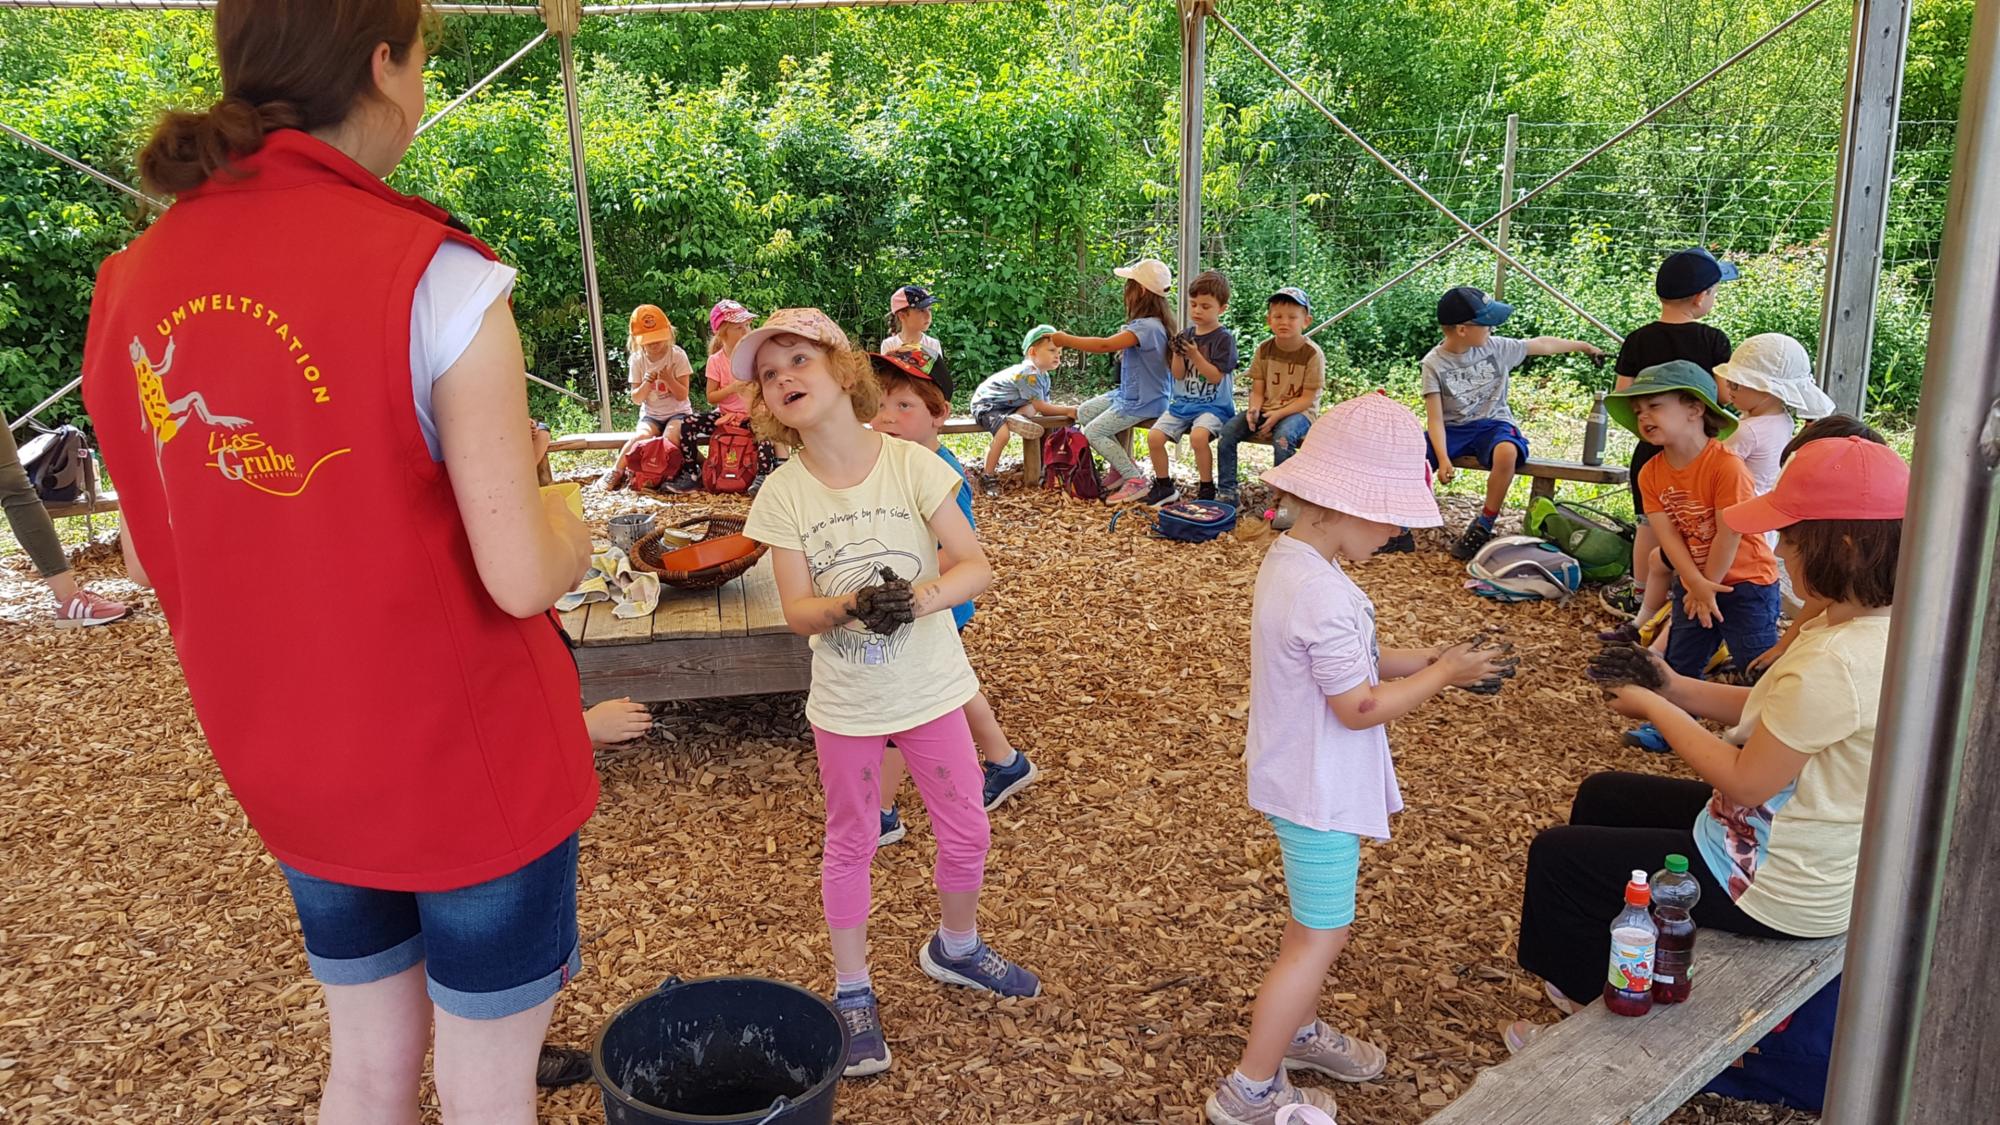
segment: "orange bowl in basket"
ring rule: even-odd
[[[761,548],[757,542],[739,532],[691,544],[660,555],[659,570],[668,573],[685,573],[725,565],[756,553]]]

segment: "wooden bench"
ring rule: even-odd
[[[1693,993],[1688,1003],[1657,1007],[1639,1019],[1616,1016],[1598,1002],[1542,1033],[1517,1056],[1480,1072],[1471,1087],[1427,1121],[1428,1125],[1650,1125],[1662,1121],[1842,971],[1846,937],[1798,942],[1756,939],[1707,930],[1697,940]]]
[[[635,436],[636,431],[622,432],[604,432],[571,434],[552,438],[548,449],[548,453],[563,452],[576,452],[592,450],[619,450]],[[553,479],[547,454],[541,459],[538,469],[538,478],[542,484],[549,484]]]
[[[50,517],[55,519],[79,517],[117,511],[119,506],[118,498],[115,492],[102,492],[93,497],[87,497],[64,503],[46,503],[44,507]]]
[[[1588,465],[1579,462],[1546,460],[1530,457],[1518,463],[1516,474],[1531,478],[1531,498],[1547,498],[1553,500],[1556,481],[1561,480],[1607,485],[1621,485],[1629,482],[1629,470],[1623,466],[1602,464]],[[1486,471],[1474,456],[1462,456],[1452,461],[1456,468]]]
[[[1037,487],[1041,484],[1043,469],[1043,440],[1023,440],[1023,482],[1030,487]],[[979,434],[987,431],[972,417],[953,417],[940,427],[940,434]],[[1051,433],[1064,426],[1075,424],[1075,419],[1065,416],[1047,416],[1031,415],[1029,419],[1044,427],[1046,432]],[[1132,431],[1128,430],[1120,436],[1129,450]]]
[[[811,657],[807,639],[791,632],[785,621],[768,553],[750,572],[716,590],[697,592],[663,588],[659,605],[649,618],[616,618],[613,602],[597,602],[561,615],[565,631],[578,646],[576,654],[586,704],[623,696],[645,702],[803,691],[809,686]]]

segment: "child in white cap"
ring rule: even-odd
[[[1793,436],[1796,418],[1815,420],[1836,412],[1836,405],[1815,382],[1808,353],[1798,340],[1780,333],[1765,333],[1748,338],[1736,347],[1729,360],[1714,369],[1723,405],[1734,408],[1740,420],[1737,429],[1723,444],[1742,459],[1750,469],[1756,493],[1762,495],[1774,489],[1781,469],[1780,455]]]
[[[1361,837],[1387,839],[1389,816],[1402,808],[1385,727],[1452,686],[1495,692],[1514,667],[1502,650],[1465,644],[1424,649],[1381,649],[1377,643],[1373,602],[1342,569],[1340,560],[1365,561],[1403,528],[1441,525],[1425,455],[1425,427],[1410,410],[1377,391],[1339,404],[1317,420],[1299,452],[1261,478],[1284,496],[1295,522],[1272,545],[1260,569],[1252,606],[1251,693],[1246,752],[1249,803],[1268,820],[1280,842],[1291,912],[1276,963],[1260,987],[1242,1060],[1205,1105],[1211,1125],[1272,1125],[1286,1105],[1308,1105],[1332,1114],[1336,1101],[1324,1088],[1291,1086],[1286,1070],[1314,1070],[1349,1083],[1373,1080],[1387,1065],[1384,1049],[1337,1031],[1316,1016],[1324,978],[1346,944],[1353,919]]]

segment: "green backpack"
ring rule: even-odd
[[[1523,528],[1528,534],[1544,539],[1579,561],[1585,580],[1601,582],[1613,581],[1629,573],[1634,531],[1629,525],[1591,509],[1538,497],[1531,502]]]

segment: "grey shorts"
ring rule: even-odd
[[[974,420],[982,429],[990,434],[997,434],[1005,425],[1009,417],[1019,411],[1015,408],[994,407],[975,412]]]
[[[1187,419],[1168,413],[1163,415],[1152,424],[1152,428],[1173,441],[1177,441],[1188,434],[1191,429],[1203,429],[1213,436],[1219,435],[1227,420],[1214,413],[1205,412],[1192,419]]]

